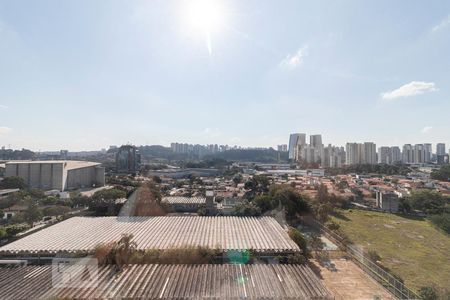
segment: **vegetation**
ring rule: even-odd
[[[11,177],[7,177],[0,181],[0,189],[25,189],[26,187],[26,185],[24,179],[20,177],[12,176]]]
[[[356,244],[376,252],[380,257],[382,266],[401,276],[406,284],[418,290],[421,286],[429,286],[434,284],[441,288],[447,287],[450,280],[450,236],[438,230],[425,218],[403,216],[378,212],[372,212],[353,209],[351,210],[341,210],[331,219],[341,226],[339,230],[343,232]]]
[[[438,228],[442,230],[448,234],[450,234],[450,213],[443,213],[445,214],[435,215],[434,215],[430,217],[430,221]]]
[[[431,178],[434,179],[444,181],[450,181],[450,165],[444,165],[438,170],[434,170],[431,174]]]
[[[94,212],[96,216],[114,216],[118,214],[123,204],[121,203],[116,203],[116,200],[126,198],[127,193],[120,189],[114,188],[112,189],[104,189],[96,192],[92,197],[89,202],[89,210]],[[76,200],[83,200],[83,198],[79,198]]]
[[[243,201],[235,206],[234,210],[234,214],[238,216],[257,216],[261,215],[261,210],[254,202],[250,202],[247,200],[243,200]]]
[[[288,232],[289,236],[299,247],[302,251],[302,253],[304,256],[308,256],[309,254],[308,248],[307,245],[307,241],[301,232],[296,229],[292,227],[290,227]]]
[[[158,250],[154,249],[143,251],[136,249],[136,244],[132,241],[133,235],[122,235],[121,239],[117,242],[113,243],[101,244],[96,247],[94,253],[94,257],[98,260],[100,265],[116,265],[119,271],[128,264],[205,264],[213,263],[215,258],[219,254],[218,251],[203,247],[193,247],[173,248],[162,250]]]
[[[28,224],[24,223],[20,224],[15,224],[3,226],[0,226],[0,240],[3,239],[7,239],[13,237],[20,232],[28,230],[30,227]]]
[[[132,213],[133,216],[163,216],[167,214],[167,210],[165,206],[161,202],[161,194],[158,188],[154,183],[148,183],[143,185],[136,191],[135,200],[135,205],[134,210]]]
[[[428,214],[440,214],[446,212],[450,212],[449,198],[444,198],[439,192],[430,190],[423,189],[421,190],[413,191],[410,196],[406,197],[402,204],[403,209],[407,210],[408,208],[422,211]]]

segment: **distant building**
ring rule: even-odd
[[[391,162],[391,152],[390,147],[379,147],[378,150],[378,163],[381,164],[390,164]]]
[[[372,142],[367,142],[363,143],[346,143],[346,165],[371,164],[376,164],[377,162],[376,148],[376,144]]]
[[[398,195],[392,192],[388,192],[378,191],[376,193],[376,200],[377,208],[379,208],[385,211],[393,212],[394,213],[398,211],[399,201]]]
[[[16,161],[6,162],[5,177],[17,176],[23,178],[29,188],[33,188],[47,190],[56,190],[60,191],[71,190],[96,186],[103,186],[105,183],[105,169],[100,163],[81,161],[67,161]]]
[[[402,157],[401,152],[399,147],[395,146],[390,148],[391,162],[393,164],[397,163],[401,163],[402,161]]]
[[[445,155],[446,153],[446,147],[445,143],[438,143],[436,146],[436,152],[437,156],[441,155]]]
[[[288,152],[289,150],[288,158],[291,160],[295,160],[297,156],[298,147],[306,144],[306,134],[302,133],[293,133],[295,134],[291,134],[289,140],[289,147]]]
[[[281,152],[286,152],[288,151],[288,147],[287,144],[281,144],[283,145],[278,145],[277,148],[278,151]]]
[[[140,168],[141,161],[141,157],[138,150],[135,146],[129,145],[125,145],[120,147],[116,155],[116,171],[119,173],[135,173],[139,172]]]
[[[414,150],[412,145],[410,144],[406,144],[403,146],[402,157],[402,162],[407,164],[412,163],[414,163]]]
[[[442,155],[437,155],[437,163],[440,164],[449,164],[449,154],[446,154]]]

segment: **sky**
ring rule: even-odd
[[[251,146],[274,146],[288,143],[289,133],[322,134],[324,144],[344,145],[348,142],[374,141],[378,146],[445,142],[450,148],[450,1],[386,0],[373,1],[341,0],[331,1],[267,0],[116,0],[60,0],[18,1],[0,0],[0,146],[31,149],[36,151],[67,149],[74,151],[99,149],[127,143],[168,145],[173,142]]]

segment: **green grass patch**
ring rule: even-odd
[[[447,288],[450,281],[450,236],[438,230],[427,220],[420,218],[412,218],[398,215],[352,209],[353,210],[341,210],[338,217],[333,217],[333,221],[339,224],[342,231],[357,245],[363,246],[367,250],[375,250],[381,257],[382,264],[404,279],[406,285],[417,290],[422,286],[434,284],[443,288]]]

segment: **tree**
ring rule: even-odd
[[[277,207],[280,203],[285,209],[287,218],[292,219],[298,214],[304,213],[310,210],[309,202],[307,197],[300,194],[299,192],[289,185],[273,185],[269,191],[269,195],[272,199],[272,207]]]
[[[306,256],[308,253],[307,242],[301,232],[296,229],[291,227],[288,232],[289,236],[299,247],[302,251],[302,254]]]
[[[3,189],[25,189],[26,187],[26,185],[24,179],[20,177],[14,176],[10,176],[12,177],[8,177],[4,178],[4,180],[0,182],[0,188]]]
[[[319,234],[315,233],[314,233],[310,235],[309,243],[310,247],[314,250],[316,254],[323,249],[324,245]]]
[[[420,191],[415,191],[411,193],[411,195],[407,197],[407,200],[412,209],[423,211],[429,214],[438,214],[444,212],[446,203],[446,200],[439,192],[427,190],[418,190]]]
[[[447,233],[450,234],[450,213],[443,213],[445,214],[438,215],[434,215],[430,217],[430,221],[437,227],[441,229]]]
[[[122,270],[123,266],[128,264],[133,254],[136,250],[137,246],[136,242],[132,241],[133,235],[131,234],[122,234],[122,236],[114,248],[115,258],[116,265],[119,267],[119,270]]]
[[[236,187],[239,183],[241,183],[243,178],[241,174],[237,174],[233,177],[233,181]]]
[[[436,300],[438,299],[438,295],[437,291],[434,287],[430,286],[425,286],[427,287],[421,287],[419,290],[419,294],[422,300]]]
[[[450,165],[444,165],[438,170],[433,170],[431,174],[431,178],[437,180],[446,181],[450,181]]]
[[[28,207],[24,212],[24,218],[26,222],[32,226],[34,222],[35,222],[41,219],[42,217],[42,213],[40,209],[38,207],[36,203],[32,202],[30,203],[29,203]]]
[[[259,216],[261,213],[261,209],[252,202],[250,202],[247,200],[243,200],[243,201],[235,206],[234,211],[236,215],[241,216]]]

